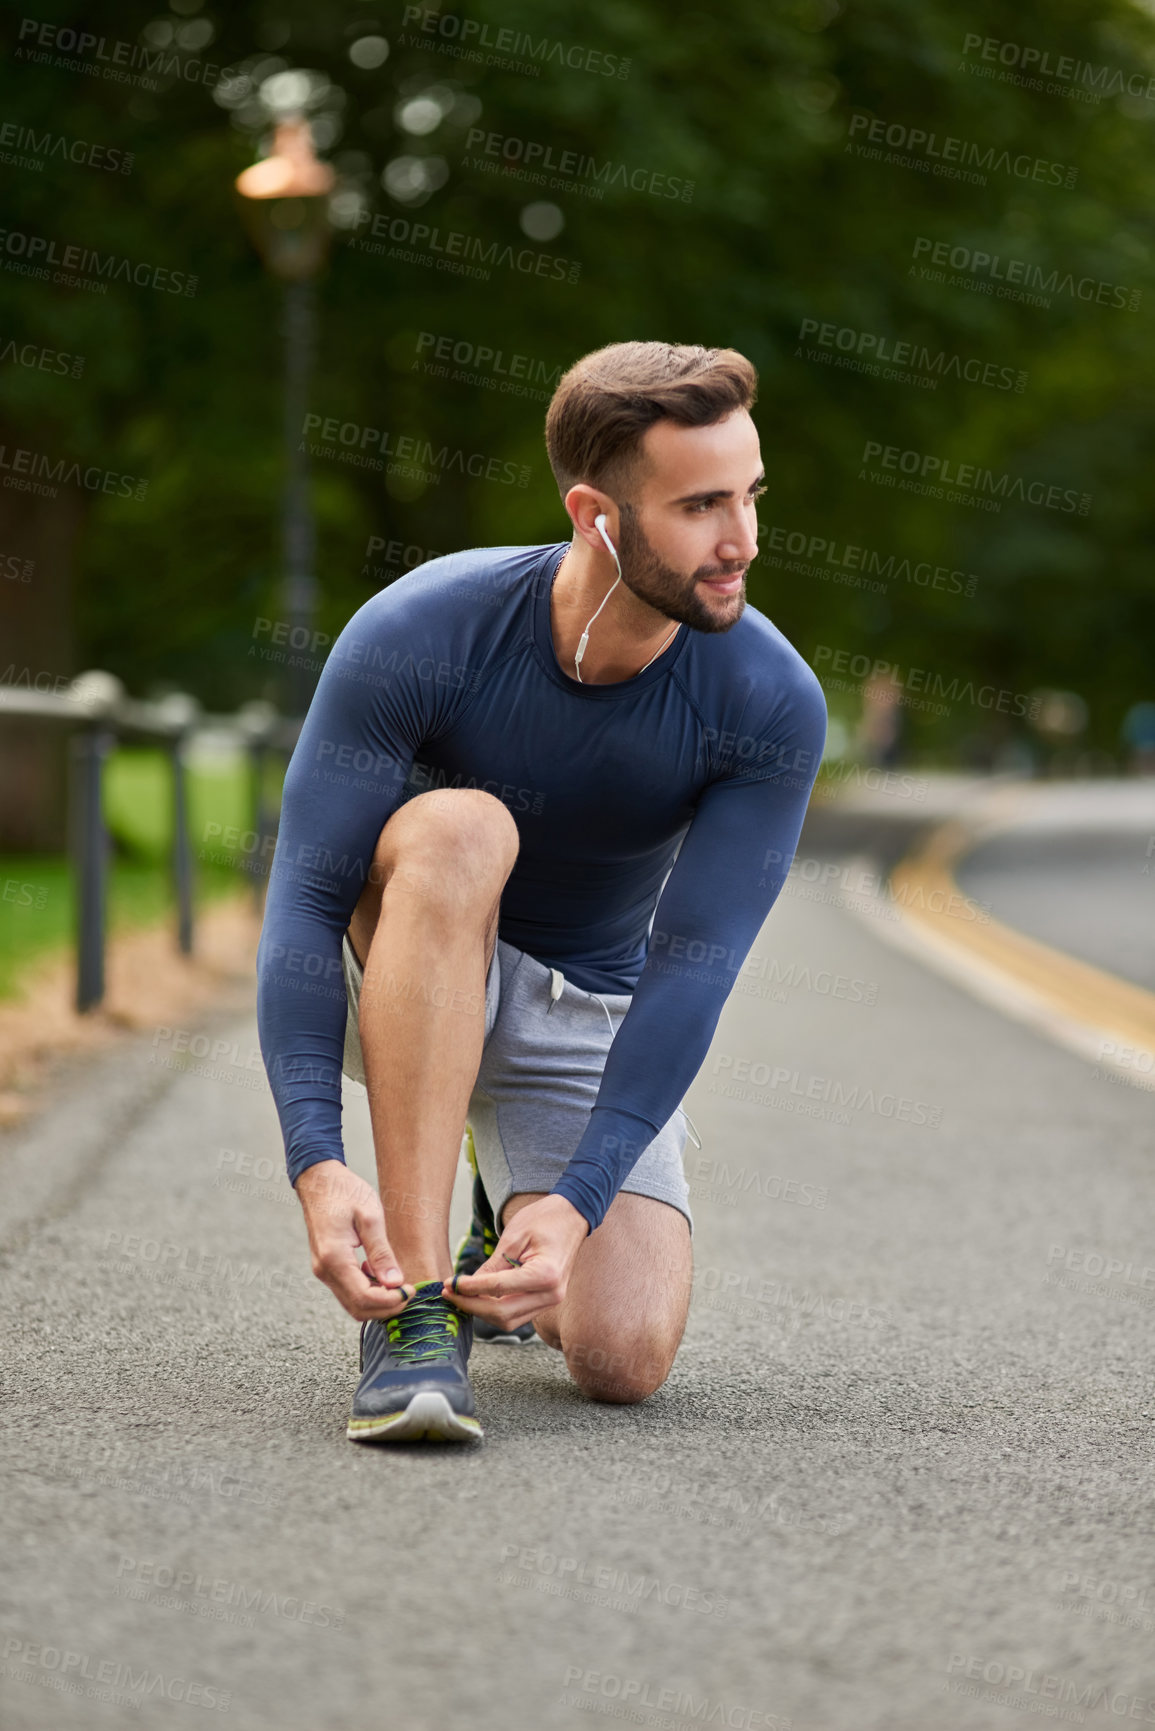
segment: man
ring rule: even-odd
[[[563,1353],[574,1380],[595,1399],[641,1401],[664,1382],[684,1331],[692,1274],[680,1102],[706,1055],[723,1004],[788,872],[825,740],[826,708],[816,677],[766,617],[745,605],[745,571],[757,552],[755,499],[763,489],[751,363],[734,351],[638,342],[611,345],[581,359],[561,380],[546,417],[547,452],[574,530],[570,543],[470,551],[437,559],[397,580],[356,612],[331,651],[289,768],[258,962],[260,1038],[318,1276],[362,1325],[361,1372],[347,1434],[358,1441],[481,1435],[466,1369],[474,1327],[505,1339],[535,1334]],[[340,1134],[341,1067],[367,1084],[380,1194],[344,1167]],[[453,1265],[447,1237],[450,1196],[467,1119],[477,1167],[474,1228]]]

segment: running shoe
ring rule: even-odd
[[[467,1155],[474,1170],[473,1193],[473,1217],[470,1229],[458,1248],[454,1264],[453,1277],[473,1274],[492,1256],[497,1247],[498,1237],[493,1215],[475,1164],[471,1135],[467,1129]],[[475,1315],[472,1319],[474,1339],[479,1342],[517,1346],[530,1344],[538,1338],[532,1320],[512,1330]]]
[[[468,1441],[483,1437],[466,1368],[472,1342],[471,1318],[443,1296],[443,1282],[436,1280],[418,1284],[413,1298],[396,1317],[362,1323],[360,1351],[361,1377],[346,1430],[349,1439],[368,1441]]]

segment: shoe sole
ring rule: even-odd
[[[370,1418],[350,1418],[347,1425],[347,1436],[350,1440],[369,1441],[414,1441],[418,1440],[460,1442],[482,1439],[484,1433],[478,1419],[456,1413],[445,1396],[434,1391],[427,1391],[413,1396],[405,1410]]]
[[[475,1321],[474,1344],[489,1344],[519,1347],[532,1347],[540,1338],[535,1331],[525,1337],[512,1333],[483,1334],[478,1332]]]

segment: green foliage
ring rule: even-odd
[[[150,925],[174,915],[175,899],[172,882],[173,786],[171,758],[159,749],[120,748],[109,755],[103,773],[103,813],[112,842],[109,887],[109,932]],[[188,774],[189,829],[194,861],[194,906],[199,909],[252,883],[243,866],[257,854],[251,838],[253,792],[248,765],[241,759],[216,762],[202,757],[191,763]],[[67,858],[51,855],[0,856],[0,998],[14,996],[28,960],[71,946],[75,928],[75,904],[71,868]],[[270,764],[266,796],[276,805],[279,771]]]
[[[76,914],[73,881],[68,861],[60,856],[17,855],[0,857],[0,925],[0,999],[21,997],[29,962],[57,954],[73,959]],[[167,917],[175,922],[174,903],[168,871],[154,863],[116,856],[110,865],[108,934],[153,926]],[[203,869],[198,878],[196,908],[200,914],[211,901],[238,893],[238,874],[223,867]]]
[[[543,455],[544,403],[422,371],[419,332],[528,357],[549,376],[595,346],[633,336],[734,345],[761,371],[758,419],[768,474],[763,551],[748,592],[810,659],[819,644],[1024,694],[1043,684],[1077,689],[1090,703],[1092,739],[1111,749],[1127,704],[1151,694],[1152,589],[1145,564],[1153,507],[1144,469],[1152,433],[1151,227],[1155,102],[1131,93],[1089,102],[1003,79],[966,38],[988,38],[1149,80],[1155,73],[1155,22],[1132,0],[968,1],[733,1],[725,8],[482,0],[460,13],[479,25],[631,59],[624,80],[545,60],[537,77],[452,56],[443,37],[405,35],[399,3],[381,21],[391,49],[384,66],[360,71],[347,55],[361,15],[304,2],[207,7],[218,35],[200,61],[237,67],[276,42],[284,63],[321,70],[344,92],[341,135],[327,152],[379,213],[581,263],[577,283],[496,267],[485,283],[364,249],[367,231],[338,233],[319,293],[321,327],[310,400],[314,413],[530,467],[526,489],[450,473],[425,489],[324,457],[314,463],[321,628],[334,635],[367,595],[400,572],[367,553],[370,537],[428,550],[565,538],[568,527]],[[281,353],[279,294],[246,239],[231,184],[258,146],[198,80],[171,77],[155,92],[22,57],[14,18],[4,72],[6,117],[136,153],[128,177],[50,161],[42,173],[6,169],[7,227],[197,274],[194,297],[115,283],[101,296],[0,271],[5,331],[86,357],[82,380],[5,367],[7,436],[149,479],[144,501],[93,496],[77,576],[83,664],[109,666],[135,690],[175,681],[215,708],[276,691],[277,668],[249,655],[256,617],[285,617],[280,585]],[[434,83],[480,100],[478,127],[694,183],[689,201],[611,185],[598,199],[472,168],[465,124],[449,119],[429,135],[406,135],[394,117],[397,103]],[[866,441],[1024,477],[1092,498],[1087,515],[1009,502],[996,514],[860,478]],[[944,376],[934,390],[849,369],[834,344],[807,359],[804,320],[1027,373],[1022,394]],[[896,162],[865,159],[849,148],[875,120],[1034,162],[1078,170],[1072,186],[992,167],[982,185]],[[946,270],[959,284],[918,274],[920,239],[1142,293],[1135,312],[1056,290],[1045,307],[1003,297],[981,273]],[[836,579],[847,566],[799,572],[772,549],[772,529],[977,576],[972,597],[890,574],[883,594]],[[944,718],[912,714],[911,746],[931,757],[965,751],[1013,725],[965,701]],[[409,209],[381,188],[381,169],[398,155],[441,156],[449,176],[425,203]],[[84,28],[130,44],[164,8],[92,0]],[[520,212],[540,197],[559,204],[566,224],[554,241],[527,241]],[[65,24],[64,5],[38,11]]]
[[[111,753],[105,764],[103,778],[103,808],[106,825],[119,851],[135,860],[159,864],[170,860],[173,837],[174,805],[172,762],[168,754],[156,748],[123,748]],[[211,838],[214,853],[225,847],[216,830],[209,831],[209,824],[219,825],[221,830],[250,831],[253,819],[251,773],[245,760],[228,758],[218,763],[200,757],[187,770],[188,822],[194,855],[203,850],[206,834]]]

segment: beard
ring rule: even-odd
[[[646,538],[632,506],[620,504],[619,551],[623,584],[642,600],[670,619],[702,632],[717,633],[728,631],[739,619],[746,604],[744,584],[734,597],[719,597],[722,602],[739,602],[733,612],[718,612],[698,593],[697,584],[701,579],[733,576],[745,568],[745,562],[734,562],[727,566],[705,564],[688,576],[666,565]]]

